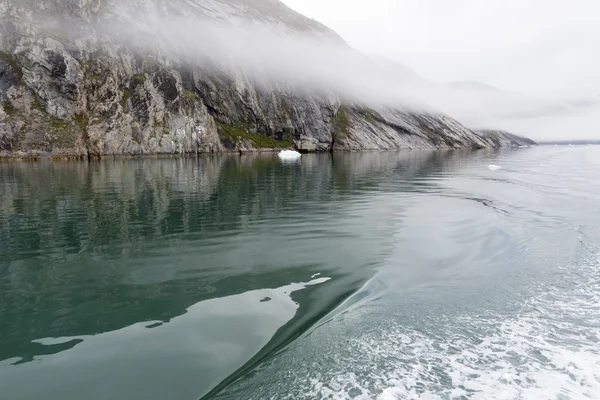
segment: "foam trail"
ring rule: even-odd
[[[327,358],[328,367],[324,368],[320,359],[307,361],[308,377],[302,375],[304,370],[300,367],[294,384],[299,386],[294,398],[339,399],[376,399],[380,400],[457,398],[496,399],[600,398],[600,276],[600,258],[597,250],[590,257],[574,265],[563,267],[564,279],[548,285],[538,295],[527,300],[516,314],[512,311],[503,316],[493,312],[475,315],[450,315],[416,316],[414,320],[396,321],[392,314],[386,319],[368,307],[355,309],[336,324],[343,323],[347,328],[359,325],[361,334],[347,341]],[[297,352],[307,351],[300,342]]]
[[[449,398],[542,399],[558,396],[565,398],[600,398],[600,323],[598,319],[600,312],[600,263],[597,259],[591,263],[572,267],[583,270],[586,274],[574,290],[565,292],[564,287],[552,287],[542,296],[530,299],[524,306],[520,315],[500,321],[493,315],[464,317],[453,321],[438,321],[448,325],[447,335],[433,335],[401,325],[392,324],[378,333],[355,340],[352,344],[366,360],[355,360],[354,366],[363,363],[386,366],[378,370],[362,369],[346,376],[338,375],[343,390],[337,393],[338,398],[350,398],[347,388],[355,382],[364,382],[353,389],[380,400]],[[319,394],[324,396],[332,386],[330,382],[324,382]],[[478,332],[486,332],[477,336],[466,336],[465,329],[471,334]]]

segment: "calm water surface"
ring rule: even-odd
[[[600,146],[507,149],[500,151],[424,151],[303,156],[299,162],[283,163],[274,156],[223,156],[194,159],[151,159],[74,163],[0,163],[0,398],[9,400],[150,399],[565,399],[600,398]],[[490,163],[503,168],[492,172]]]

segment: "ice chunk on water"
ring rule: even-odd
[[[280,159],[285,160],[296,160],[300,158],[302,154],[296,151],[288,150],[282,150],[278,155]]]

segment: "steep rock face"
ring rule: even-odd
[[[95,23],[113,19],[126,21],[132,14],[122,14],[123,5],[112,0],[0,0],[0,155],[47,155],[90,156],[136,154],[173,154],[291,148],[307,151],[447,147],[488,147],[519,144],[509,137],[472,132],[447,116],[346,104],[335,93],[324,91],[318,93],[280,84],[256,81],[255,77],[218,65],[210,69],[165,53],[158,49],[136,49],[88,27]],[[160,11],[235,23],[246,20],[259,21],[284,34],[297,33],[314,35],[342,43],[341,39],[327,28],[294,12],[276,0],[227,1],[221,0],[150,0]],[[129,0],[126,4],[132,9],[146,2]],[[46,23],[56,16],[60,22]]]
[[[522,147],[527,146],[534,146],[538,144],[531,139],[518,136],[505,131],[497,130],[477,130],[476,133],[480,136],[493,143],[493,147],[514,146],[518,146]]]

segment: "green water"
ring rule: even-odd
[[[402,398],[457,389],[450,370],[462,371],[441,350],[450,337],[490,338],[497,326],[524,312],[521,306],[533,295],[532,280],[549,292],[559,264],[568,266],[582,229],[594,245],[597,215],[591,211],[600,194],[594,172],[573,180],[574,162],[596,167],[597,148],[560,150],[543,148],[500,151],[424,151],[303,156],[299,162],[285,163],[273,155],[80,162],[0,163],[0,398],[10,400],[33,399],[137,399],[268,398]],[[442,365],[447,371],[412,378],[401,366]],[[403,339],[420,345],[425,354],[410,354]],[[502,366],[480,363],[479,377]],[[479,321],[467,333],[457,321]],[[419,381],[418,390],[403,384],[408,378]],[[503,165],[503,171],[489,171],[488,164]]]
[[[77,163],[1,164],[1,262],[2,324],[0,330],[1,387],[9,387],[9,399],[50,395],[54,398],[77,398],[85,391],[87,398],[164,398],[176,392],[179,398],[198,398],[261,352],[266,353],[290,340],[356,290],[372,274],[378,253],[384,250],[385,231],[362,235],[360,215],[352,215],[356,194],[372,185],[369,163],[358,175],[348,167],[354,159],[309,156],[300,164],[283,164],[275,157],[222,156],[213,158],[116,161]],[[319,274],[333,281],[291,292],[290,284],[311,282],[313,274]],[[35,377],[36,385],[26,383]]]

